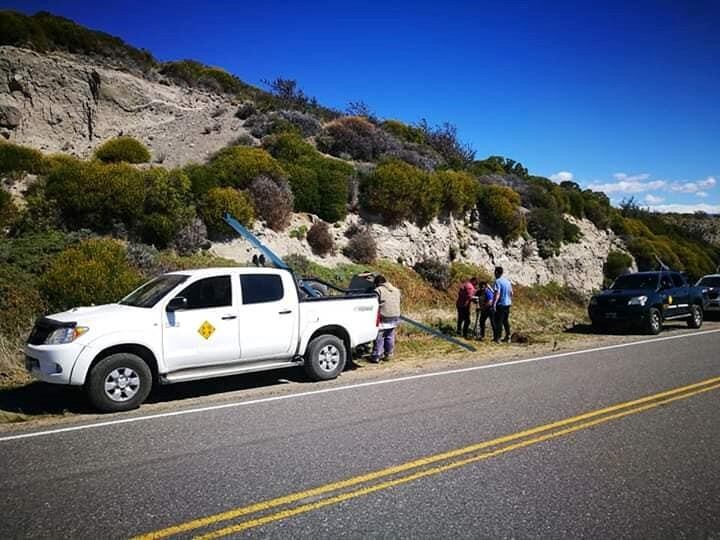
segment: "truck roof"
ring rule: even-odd
[[[253,267],[216,267],[196,269],[183,270],[168,272],[167,275],[203,276],[203,275],[212,276],[220,273],[251,274],[276,273],[284,270],[272,267]]]

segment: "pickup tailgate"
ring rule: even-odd
[[[304,352],[310,337],[318,329],[329,326],[339,326],[346,330],[350,338],[351,348],[374,340],[378,333],[377,325],[378,299],[375,294],[310,298],[301,301],[299,305],[300,319],[301,352]]]

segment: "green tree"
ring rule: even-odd
[[[285,179],[286,173],[279,163],[265,149],[236,146],[232,146],[221,150],[211,158],[209,165],[212,176],[223,186],[245,189],[251,184],[254,179],[260,176],[266,176],[272,179]]]
[[[250,197],[243,192],[229,188],[214,188],[209,191],[199,208],[200,215],[207,227],[209,233],[212,237],[219,238],[227,237],[230,233],[230,229],[223,219],[223,213],[228,212],[244,225],[251,226],[254,220],[254,211]]]

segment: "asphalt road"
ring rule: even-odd
[[[112,416],[72,431],[31,431],[32,437],[14,438],[24,433],[0,434],[0,537],[125,538],[151,532],[157,537],[425,537],[525,537],[720,538],[720,330],[685,332],[612,348],[395,380],[375,381],[320,393],[324,386],[309,385],[298,395],[119,423]]]

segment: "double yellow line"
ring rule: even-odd
[[[257,515],[195,537],[204,540],[219,538],[244,531],[410,482],[418,479],[435,475],[552,439],[645,411],[679,400],[720,388],[720,376],[586,413],[505,436],[422,458],[369,473],[201,518],[138,536],[135,540],[159,539],[202,529],[247,516]]]

